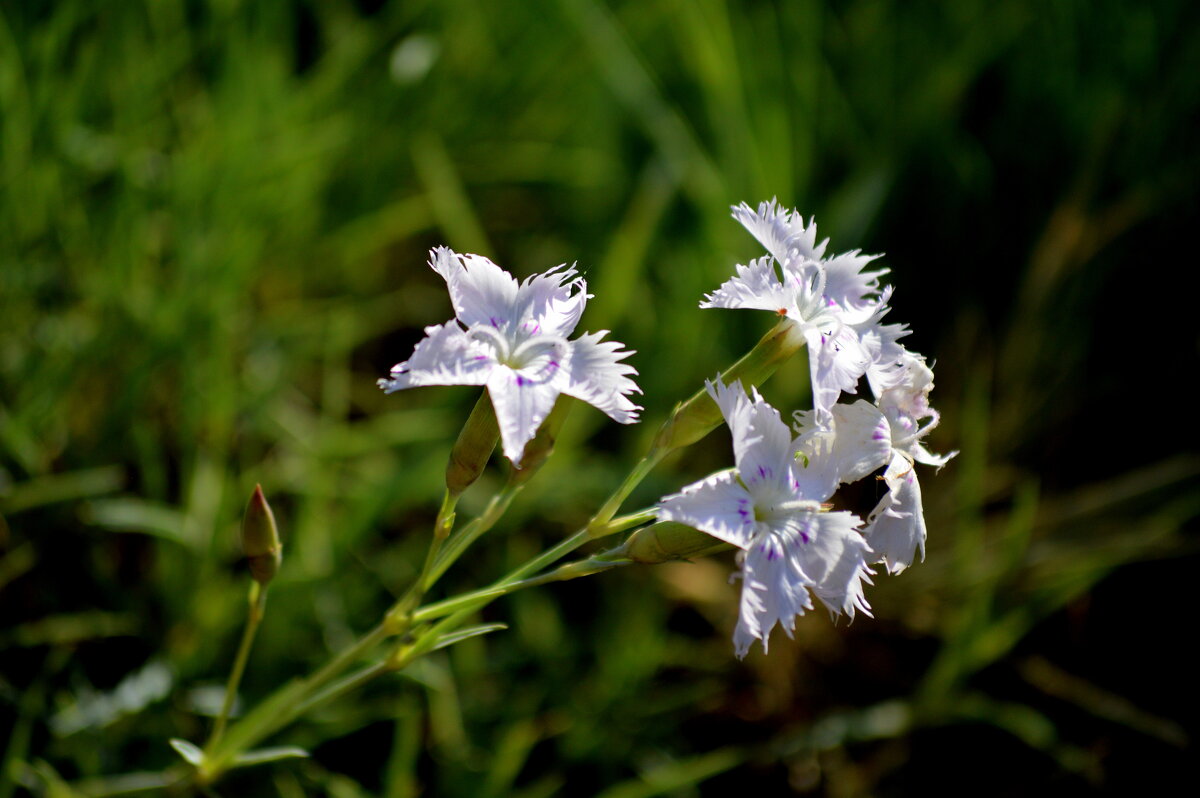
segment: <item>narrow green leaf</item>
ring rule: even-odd
[[[84,513],[84,520],[113,532],[138,532],[152,535],[185,545],[192,545],[185,537],[183,514],[176,508],[167,505],[135,498],[114,498],[114,499],[95,501],[88,504]]]
[[[179,738],[171,738],[168,741],[172,748],[186,761],[190,764],[198,767],[203,760],[203,751],[198,747],[189,741]]]
[[[8,515],[48,504],[82,499],[113,492],[120,489],[124,481],[124,469],[120,466],[112,465],[71,472],[41,476],[13,485],[0,500],[0,508]]]
[[[247,767],[292,758],[307,758],[311,755],[306,750],[293,746],[264,748],[240,754],[233,761],[232,767]]]
[[[507,623],[490,623],[466,628],[441,636],[430,650],[432,651],[447,647],[470,638],[487,634],[495,631],[508,629]]]

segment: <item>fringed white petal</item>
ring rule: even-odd
[[[552,408],[560,392],[555,384],[555,379],[544,370],[515,370],[506,366],[496,367],[487,382],[489,392],[500,430],[503,454],[515,464],[519,464],[525,447]]]
[[[869,263],[881,257],[880,255],[863,255],[856,250],[831,257],[821,262],[826,274],[825,295],[848,311],[860,311],[877,304],[876,298],[879,293],[879,278],[889,272],[888,268],[871,271],[862,271]]]
[[[770,632],[778,622],[790,637],[794,634],[795,618],[813,607],[807,588],[812,582],[797,568],[795,558],[788,552],[793,542],[769,532],[759,535],[744,556],[739,619],[734,635],[735,651],[739,658],[745,657],[755,639],[760,640],[767,652]]]
[[[889,573],[896,574],[911,565],[917,554],[924,560],[926,532],[920,487],[912,462],[900,453],[896,453],[883,476],[889,490],[871,513],[868,524],[863,533],[876,561],[884,563]]]
[[[753,498],[737,481],[736,474],[732,469],[709,476],[686,487],[678,493],[662,498],[659,503],[658,519],[681,522],[743,549],[749,548],[756,528]]]
[[[635,368],[621,361],[635,353],[631,351],[621,351],[619,342],[602,340],[608,331],[603,330],[596,333],[585,333],[569,344],[569,353],[563,372],[562,392],[591,404],[619,423],[630,424],[638,420],[641,408],[628,398],[630,394],[642,392],[630,376],[638,374]]]
[[[804,331],[807,341],[814,408],[823,416],[829,412],[842,393],[856,393],[858,381],[865,373],[870,361],[852,328],[844,327],[835,333],[826,334],[814,328]]]
[[[521,283],[516,299],[517,314],[526,328],[524,332],[531,334],[550,334],[566,337],[573,332],[591,295],[587,293],[586,281],[578,275],[575,269],[564,264],[542,273],[530,276]]]
[[[797,413],[798,450],[811,460],[818,461],[822,458],[828,458],[839,483],[850,483],[863,478],[888,463],[892,455],[891,433],[887,419],[878,408],[865,400],[859,400],[851,404],[835,403],[825,425],[819,424],[813,411]]]
[[[772,257],[767,256],[751,261],[748,265],[737,264],[736,275],[725,282],[715,291],[706,295],[700,304],[701,308],[756,309],[772,311],[786,315],[794,303],[795,288],[784,284],[776,270],[776,264]]]
[[[387,394],[407,388],[429,385],[484,385],[496,364],[490,349],[472,340],[453,320],[444,324],[425,328],[426,337],[418,343],[410,359],[393,367],[389,378],[379,379],[378,384]]]
[[[802,525],[800,542],[790,547],[798,567],[812,583],[812,590],[833,615],[845,614],[852,619],[859,610],[870,616],[870,609],[865,597],[863,583],[871,583],[867,559],[872,552],[858,530],[862,520],[848,511],[847,512],[814,513],[796,520]]]
[[[431,249],[430,266],[446,280],[457,318],[464,326],[487,325],[499,330],[510,331],[519,321],[516,305],[518,285],[513,277],[486,257],[472,254],[458,254],[446,247]]]
[[[819,259],[823,256],[828,240],[817,243],[816,223],[812,221],[806,226],[800,213],[784,208],[773,198],[771,201],[760,203],[756,211],[745,203],[732,207],[732,214],[778,261],[783,262],[797,258],[811,260]]]

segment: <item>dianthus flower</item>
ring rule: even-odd
[[[443,246],[431,251],[430,266],[446,280],[456,318],[425,329],[426,337],[418,343],[411,357],[391,368],[390,377],[378,381],[386,393],[424,385],[486,385],[495,411],[504,455],[518,465],[525,447],[562,393],[590,403],[620,423],[635,423],[640,409],[627,396],[640,390],[630,377],[638,372],[622,360],[634,352],[620,351],[621,343],[602,340],[608,332],[587,333],[568,341],[580,319],[588,297],[585,280],[571,267],[560,266],[519,282],[486,257],[470,254],[460,255]]]
[[[733,216],[767,248],[769,254],[737,267],[737,274],[705,297],[700,307],[763,309],[793,321],[807,342],[814,409],[824,417],[843,392],[854,393],[858,381],[878,363],[895,356],[895,340],[907,333],[901,325],[881,325],[891,290],[879,288],[879,279],[887,270],[863,271],[878,256],[862,255],[858,250],[825,258],[828,239],[817,243],[815,222],[805,223],[802,215],[782,208],[773,199],[753,210],[745,203],[733,209]]]
[[[797,458],[797,444],[778,412],[755,391],[749,397],[739,382],[727,387],[719,382],[707,386],[731,430],[736,467],[710,476],[660,500],[658,518],[683,523],[739,547],[743,581],[739,619],[734,636],[736,654],[743,658],[756,638],[766,650],[770,633],[778,622],[791,637],[796,617],[812,607],[810,590],[835,614],[853,615],[859,610],[870,614],[861,583],[870,581],[867,560],[870,550],[858,530],[861,520],[850,512],[826,512],[821,506],[834,492],[844,471],[854,468],[851,454],[828,447],[812,450],[812,456]]]

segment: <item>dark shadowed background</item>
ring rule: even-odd
[[[913,326],[907,343],[937,363],[935,451],[962,450],[939,475],[922,474],[930,538],[927,561],[868,590],[876,616],[836,625],[819,612],[738,663],[729,640],[737,609],[732,557],[628,569],[514,595],[484,612],[510,630],[469,641],[308,717],[271,741],[309,748],[313,758],[240,771],[215,789],[221,796],[636,796],[1011,794],[1139,794],[1183,780],[1200,727],[1191,640],[1200,494],[1193,375],[1197,365],[1195,231],[1200,214],[1200,6],[1187,0],[933,3],[532,0],[528,2],[68,2],[0,4],[0,796],[100,794],[117,774],[159,770],[178,761],[166,738],[203,739],[238,641],[247,582],[235,539],[244,502],[259,481],[277,510],[287,551],[241,693],[250,703],[317,665],[375,622],[419,567],[440,494],[444,458],[477,392],[433,387],[385,397],[373,383],[451,310],[441,281],[424,263],[433,244],[488,255],[519,276],[576,260],[594,294],[580,329],[608,329],[637,352],[646,423],[624,429],[584,405],[573,410],[557,453],[501,523],[448,575],[437,596],[482,585],[582,524],[644,449],[669,408],[745,351],[772,323],[762,314],[699,310],[696,303],[760,248],[727,214],[731,204],[775,197],[815,218],[833,251],[885,252],[896,320]],[[631,499],[633,509],[731,462],[728,433],[721,430],[659,468]],[[763,388],[785,411],[806,406],[807,369],[800,356]],[[462,502],[476,512],[504,476],[499,462]]]

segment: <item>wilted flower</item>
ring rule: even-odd
[[[870,514],[863,532],[874,553],[874,561],[883,562],[890,573],[898,573],[910,565],[918,552],[923,560],[926,534],[920,487],[914,468],[915,462],[940,467],[956,454],[936,455],[926,449],[920,441],[937,423],[938,413],[929,406],[928,395],[933,386],[933,374],[920,355],[902,350],[901,360],[888,368],[878,383],[872,383],[879,392],[876,404],[861,400],[848,404],[835,404],[824,420],[812,411],[795,413],[798,448],[803,455],[814,456],[830,451],[842,464],[839,482],[853,482],[886,465],[882,478],[889,489]]]
[[[766,647],[771,630],[779,622],[790,636],[797,616],[812,608],[810,590],[834,613],[870,612],[861,585],[871,574],[865,562],[870,550],[858,531],[861,520],[850,512],[825,512],[820,505],[832,495],[846,466],[832,446],[813,450],[812,456],[797,458],[797,444],[778,412],[755,391],[750,398],[739,382],[728,387],[718,383],[707,386],[732,431],[736,467],[701,480],[660,501],[658,518],[684,523],[741,548],[743,586],[739,620],[734,638],[737,656],[744,656],[756,638]]]
[[[920,440],[938,424],[939,416],[929,404],[928,397],[933,385],[933,373],[921,355],[907,351],[881,384],[877,403],[881,414],[886,421],[892,453],[883,477],[889,490],[869,516],[869,523],[864,532],[871,546],[892,573],[897,573],[912,563],[916,551],[924,558],[926,532],[920,486],[915,474],[915,463],[941,467],[958,452],[938,456],[928,451]]]
[[[573,268],[561,266],[519,282],[489,259],[473,254],[460,255],[442,246],[431,251],[430,264],[446,281],[457,318],[425,329],[426,338],[419,342],[409,360],[392,367],[390,378],[378,380],[386,392],[424,385],[486,385],[498,420],[504,455],[519,464],[523,450],[562,393],[592,404],[620,423],[635,423],[641,408],[629,401],[628,394],[641,391],[630,378],[637,370],[620,361],[632,354],[616,342],[602,340],[608,331],[585,333],[574,340],[567,339],[578,323],[587,300],[586,283]]]

